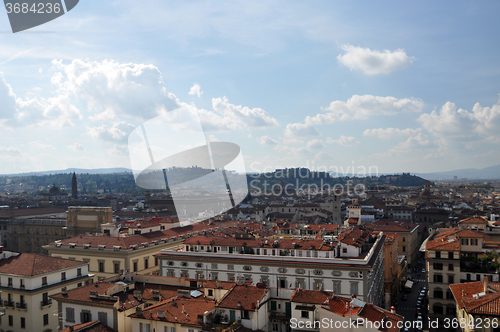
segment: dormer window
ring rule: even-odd
[[[98,249],[100,250],[104,250],[106,247],[106,245],[98,245]]]
[[[122,246],[113,246],[113,250],[116,251],[120,251],[121,247]]]
[[[75,248],[76,246],[76,244],[74,243],[70,243],[69,246],[69,248]]]
[[[89,244],[84,244],[83,247],[85,249],[89,249],[91,245]]]

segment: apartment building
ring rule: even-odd
[[[182,244],[183,239],[199,234],[216,232],[225,228],[234,226],[237,222],[221,222],[216,225],[196,224],[159,231],[150,230],[139,234],[127,236],[104,236],[82,235],[58,241],[44,247],[48,251],[50,256],[65,258],[72,260],[89,262],[89,270],[100,280],[128,272],[137,272],[143,274],[155,273],[159,270],[158,262],[154,255],[165,249],[174,249]]]
[[[50,295],[83,286],[91,281],[92,275],[88,275],[88,263],[69,260],[31,253],[0,252],[0,286],[5,314],[0,322],[0,328],[5,331],[56,331],[58,326],[58,314],[57,305],[53,304]]]
[[[158,263],[153,256],[163,249],[174,248],[178,246],[182,243],[182,239],[173,239],[171,234],[167,231],[156,231],[148,233],[135,235],[124,237],[117,237],[82,235],[68,239],[61,240],[44,247],[48,252],[50,256],[63,258],[71,260],[88,262],[90,272],[95,274],[97,281],[127,272],[152,273],[158,270]]]
[[[384,252],[383,248],[386,236],[381,233],[376,235],[366,229],[354,228],[340,234],[337,241],[278,239],[280,240],[252,239],[241,239],[218,236],[198,236],[185,240],[182,250],[178,251],[163,250],[156,256],[160,261],[160,275],[165,276],[234,281],[240,283],[263,283],[268,287],[285,288],[300,288],[314,290],[330,290],[340,295],[350,296],[354,294],[365,301],[381,305],[384,297]]]
[[[456,303],[456,317],[459,322],[464,322],[461,327],[461,331],[466,332],[471,332],[480,330],[487,332],[495,332],[500,331],[500,282],[490,282],[488,276],[485,276],[483,281],[470,282],[450,285],[450,288]]]
[[[367,227],[372,227],[376,231],[395,233],[400,235],[398,242],[399,249],[399,254],[405,255],[409,266],[413,267],[419,257],[420,238],[418,232],[420,226],[407,221],[391,220],[380,219],[371,224],[367,225]]]
[[[439,319],[440,323],[446,318],[451,318],[455,317],[456,309],[456,305],[454,297],[449,287],[449,285],[466,281],[480,281],[487,275],[491,280],[498,281],[499,277],[495,270],[488,271],[478,266],[478,260],[490,250],[495,250],[495,248],[485,248],[483,233],[468,229],[452,228],[435,235],[433,239],[427,241],[426,248],[426,266],[427,274],[429,315],[430,319]]]

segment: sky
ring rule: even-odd
[[[83,0],[71,11],[51,22],[22,32],[12,33],[6,11],[0,10],[0,174],[83,168],[132,167],[127,138],[139,125],[178,108],[187,109],[199,118],[206,140],[236,143],[240,147],[246,170],[252,172],[300,166],[343,173],[435,172],[466,168],[482,168],[500,164],[500,3],[496,1],[358,1],[105,1]],[[165,146],[183,145],[174,135],[166,135]]]

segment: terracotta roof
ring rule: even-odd
[[[332,297],[333,292],[314,290],[296,289],[290,300],[292,302],[302,303],[317,304],[323,304],[327,299]]]
[[[485,234],[480,232],[467,229],[457,232],[457,235],[461,238],[484,238]]]
[[[475,216],[461,220],[461,221],[458,222],[461,224],[486,224],[488,223],[485,219],[480,217],[476,215]]]
[[[195,298],[176,297],[157,303],[156,305],[150,306],[145,309],[140,313],[135,313],[128,316],[128,317],[162,321],[189,325],[192,326],[201,326],[198,320],[198,315],[204,315],[206,311],[210,312],[215,309],[215,301],[206,298],[202,296]],[[164,317],[158,317],[158,311],[163,311]]]
[[[451,290],[459,307],[464,308],[469,314],[488,315],[493,315],[497,316],[500,315],[500,283],[496,282],[488,282],[488,288],[486,292],[484,286],[484,281],[479,281],[473,282],[449,285]],[[479,296],[480,293],[485,293],[484,295]]]
[[[90,304],[94,303],[105,304],[112,306],[119,300],[111,295],[107,299],[103,297],[91,297],[91,292],[97,292],[98,295],[105,295],[108,290],[116,286],[114,283],[104,282],[98,282],[100,283],[91,284],[86,286],[80,287],[74,289],[68,290],[66,294],[64,295],[60,293],[52,295],[51,297],[58,301],[63,301],[66,299],[77,301],[86,302]]]
[[[133,245],[141,246],[143,242],[151,244],[155,240],[160,241],[165,238],[170,240],[175,236],[178,240],[181,235],[193,234],[196,230],[200,232],[218,227],[224,228],[238,224],[234,221],[231,221],[213,225],[208,225],[200,223],[190,225],[181,227],[177,227],[166,230],[149,232],[130,236],[122,237],[99,236],[83,235],[67,239],[60,241],[61,245],[66,247],[71,244],[75,244],[75,247],[82,247],[86,244],[90,244],[92,248],[96,248],[100,245],[105,245],[107,249],[113,250],[113,246],[119,246],[124,250],[128,249]],[[55,243],[48,245],[54,247]]]
[[[357,227],[354,228],[341,233],[338,237],[338,241],[352,246],[361,247],[371,235],[373,233],[371,230],[367,230]]]
[[[351,315],[356,315],[361,318],[374,322],[379,322],[384,321],[384,324],[380,325],[379,331],[390,332],[396,332],[400,330],[397,326],[398,322],[404,320],[403,316],[391,312],[376,306],[370,303],[365,303],[363,307],[354,306],[350,308],[351,299],[336,296],[326,301],[322,306],[322,308],[343,316]],[[387,324],[388,320],[393,324]],[[388,325],[392,326],[391,328],[387,328]]]
[[[44,255],[32,253],[21,253],[20,255],[0,260],[0,273],[10,274],[14,275],[33,276],[44,274],[60,270],[74,267],[87,265],[88,263]]]
[[[224,296],[217,305],[217,307],[232,309],[246,310],[250,310],[254,311],[259,306],[259,302],[263,302],[262,301],[268,292],[270,288],[261,288],[254,286],[236,285],[227,293]]]
[[[71,332],[69,331],[78,332],[115,332],[117,331],[103,324],[98,320],[90,322],[71,326],[73,327],[68,327],[62,330],[59,330],[59,332]]]

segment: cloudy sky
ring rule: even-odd
[[[207,140],[236,142],[241,148],[248,170],[252,171],[291,166],[343,168],[377,167],[380,172],[420,172],[443,171],[470,167],[481,168],[500,164],[500,3],[496,1],[378,1],[352,2],[338,1],[103,1],[85,0],[66,15],[39,27],[13,34],[5,11],[0,11],[0,174],[71,168],[130,167],[127,136],[140,124],[181,106],[198,112]]]

